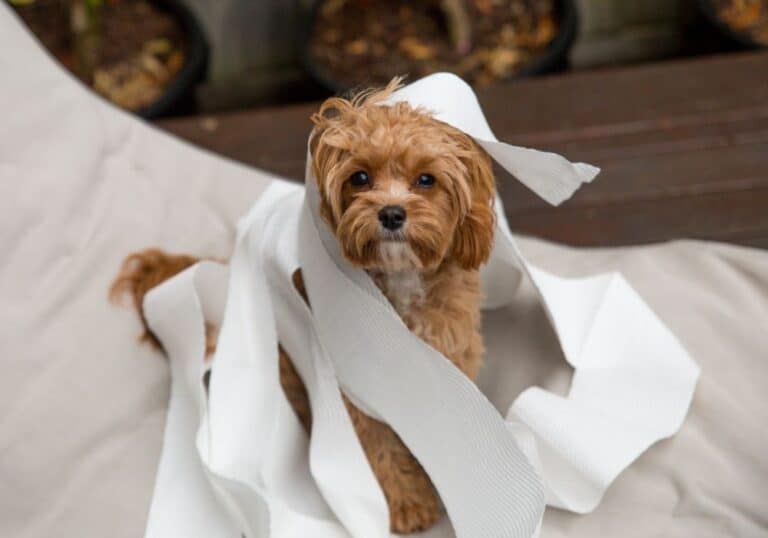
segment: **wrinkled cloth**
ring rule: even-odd
[[[0,262],[0,349],[4,350],[0,397],[0,535],[24,537],[73,536],[137,536],[144,532],[160,449],[169,386],[167,365],[157,354],[135,342],[140,328],[132,312],[108,305],[105,291],[126,253],[152,244],[175,251],[226,257],[233,243],[234,222],[270,183],[270,176],[206,154],[157,132],[90,95],[46,57],[5,6],[0,6],[0,102],[5,116],[0,126],[0,240],[5,254]],[[618,269],[703,367],[690,415],[675,438],[655,444],[614,482],[595,511],[586,517],[548,509],[542,526],[542,536],[589,536],[615,534],[626,536],[768,536],[764,503],[768,473],[764,447],[767,431],[765,340],[764,328],[768,322],[768,259],[763,251],[701,242],[680,242],[629,249],[578,250],[522,239],[522,251],[536,264],[562,276],[584,276]],[[481,374],[480,387],[502,413],[528,385],[564,393],[571,376],[534,290],[524,283],[513,305],[488,313],[483,320],[490,360]],[[497,364],[515,361],[514,371]]]

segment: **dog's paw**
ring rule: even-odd
[[[398,534],[406,534],[426,531],[438,522],[442,514],[440,506],[435,497],[431,499],[418,501],[406,501],[398,500],[389,503],[391,531]]]

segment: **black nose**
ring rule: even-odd
[[[378,217],[382,225],[389,230],[394,231],[401,228],[406,219],[406,211],[402,206],[396,205],[389,205],[382,208],[378,213]]]

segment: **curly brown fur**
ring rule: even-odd
[[[480,301],[479,266],[489,258],[493,239],[494,220],[491,203],[496,190],[489,158],[467,135],[402,102],[390,107],[378,106],[400,84],[397,79],[381,92],[369,92],[352,100],[330,98],[312,118],[315,128],[310,146],[321,199],[321,214],[335,235],[347,260],[368,272],[412,332],[439,351],[471,379],[476,379],[484,349],[480,329]],[[442,511],[439,497],[426,472],[391,428],[361,412],[344,396],[344,401],[368,460],[389,504],[391,530],[400,534],[427,530],[439,520]],[[113,296],[129,292],[139,313],[146,291],[197,261],[192,257],[168,255],[154,249],[129,256],[112,290]],[[280,384],[304,427],[310,432],[311,411],[305,387],[287,354],[279,347]],[[396,233],[381,228],[378,211],[386,205],[400,205],[405,211],[407,224]],[[352,185],[349,176],[363,169],[372,179],[365,187]],[[423,174],[434,176],[434,186],[421,189],[413,180]],[[307,301],[301,272],[293,274],[294,285]],[[210,333],[209,348],[215,345],[215,334]]]
[[[197,263],[198,258],[186,255],[170,255],[159,249],[151,248],[128,256],[123,262],[118,275],[110,288],[109,295],[111,301],[118,303],[126,296],[132,299],[133,305],[140,317],[144,330],[141,336],[141,341],[147,341],[157,348],[162,349],[160,342],[148,328],[142,306],[145,295],[153,288],[185,269]]]

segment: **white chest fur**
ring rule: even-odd
[[[412,305],[424,300],[424,289],[423,282],[418,268],[420,264],[418,259],[408,244],[400,242],[383,242],[380,247],[380,258],[382,262],[382,271],[375,274],[374,278],[377,284],[401,317],[406,317]]]
[[[401,317],[407,316],[412,305],[423,300],[424,293],[422,279],[417,271],[413,270],[385,274],[383,281],[384,287],[383,291]]]

